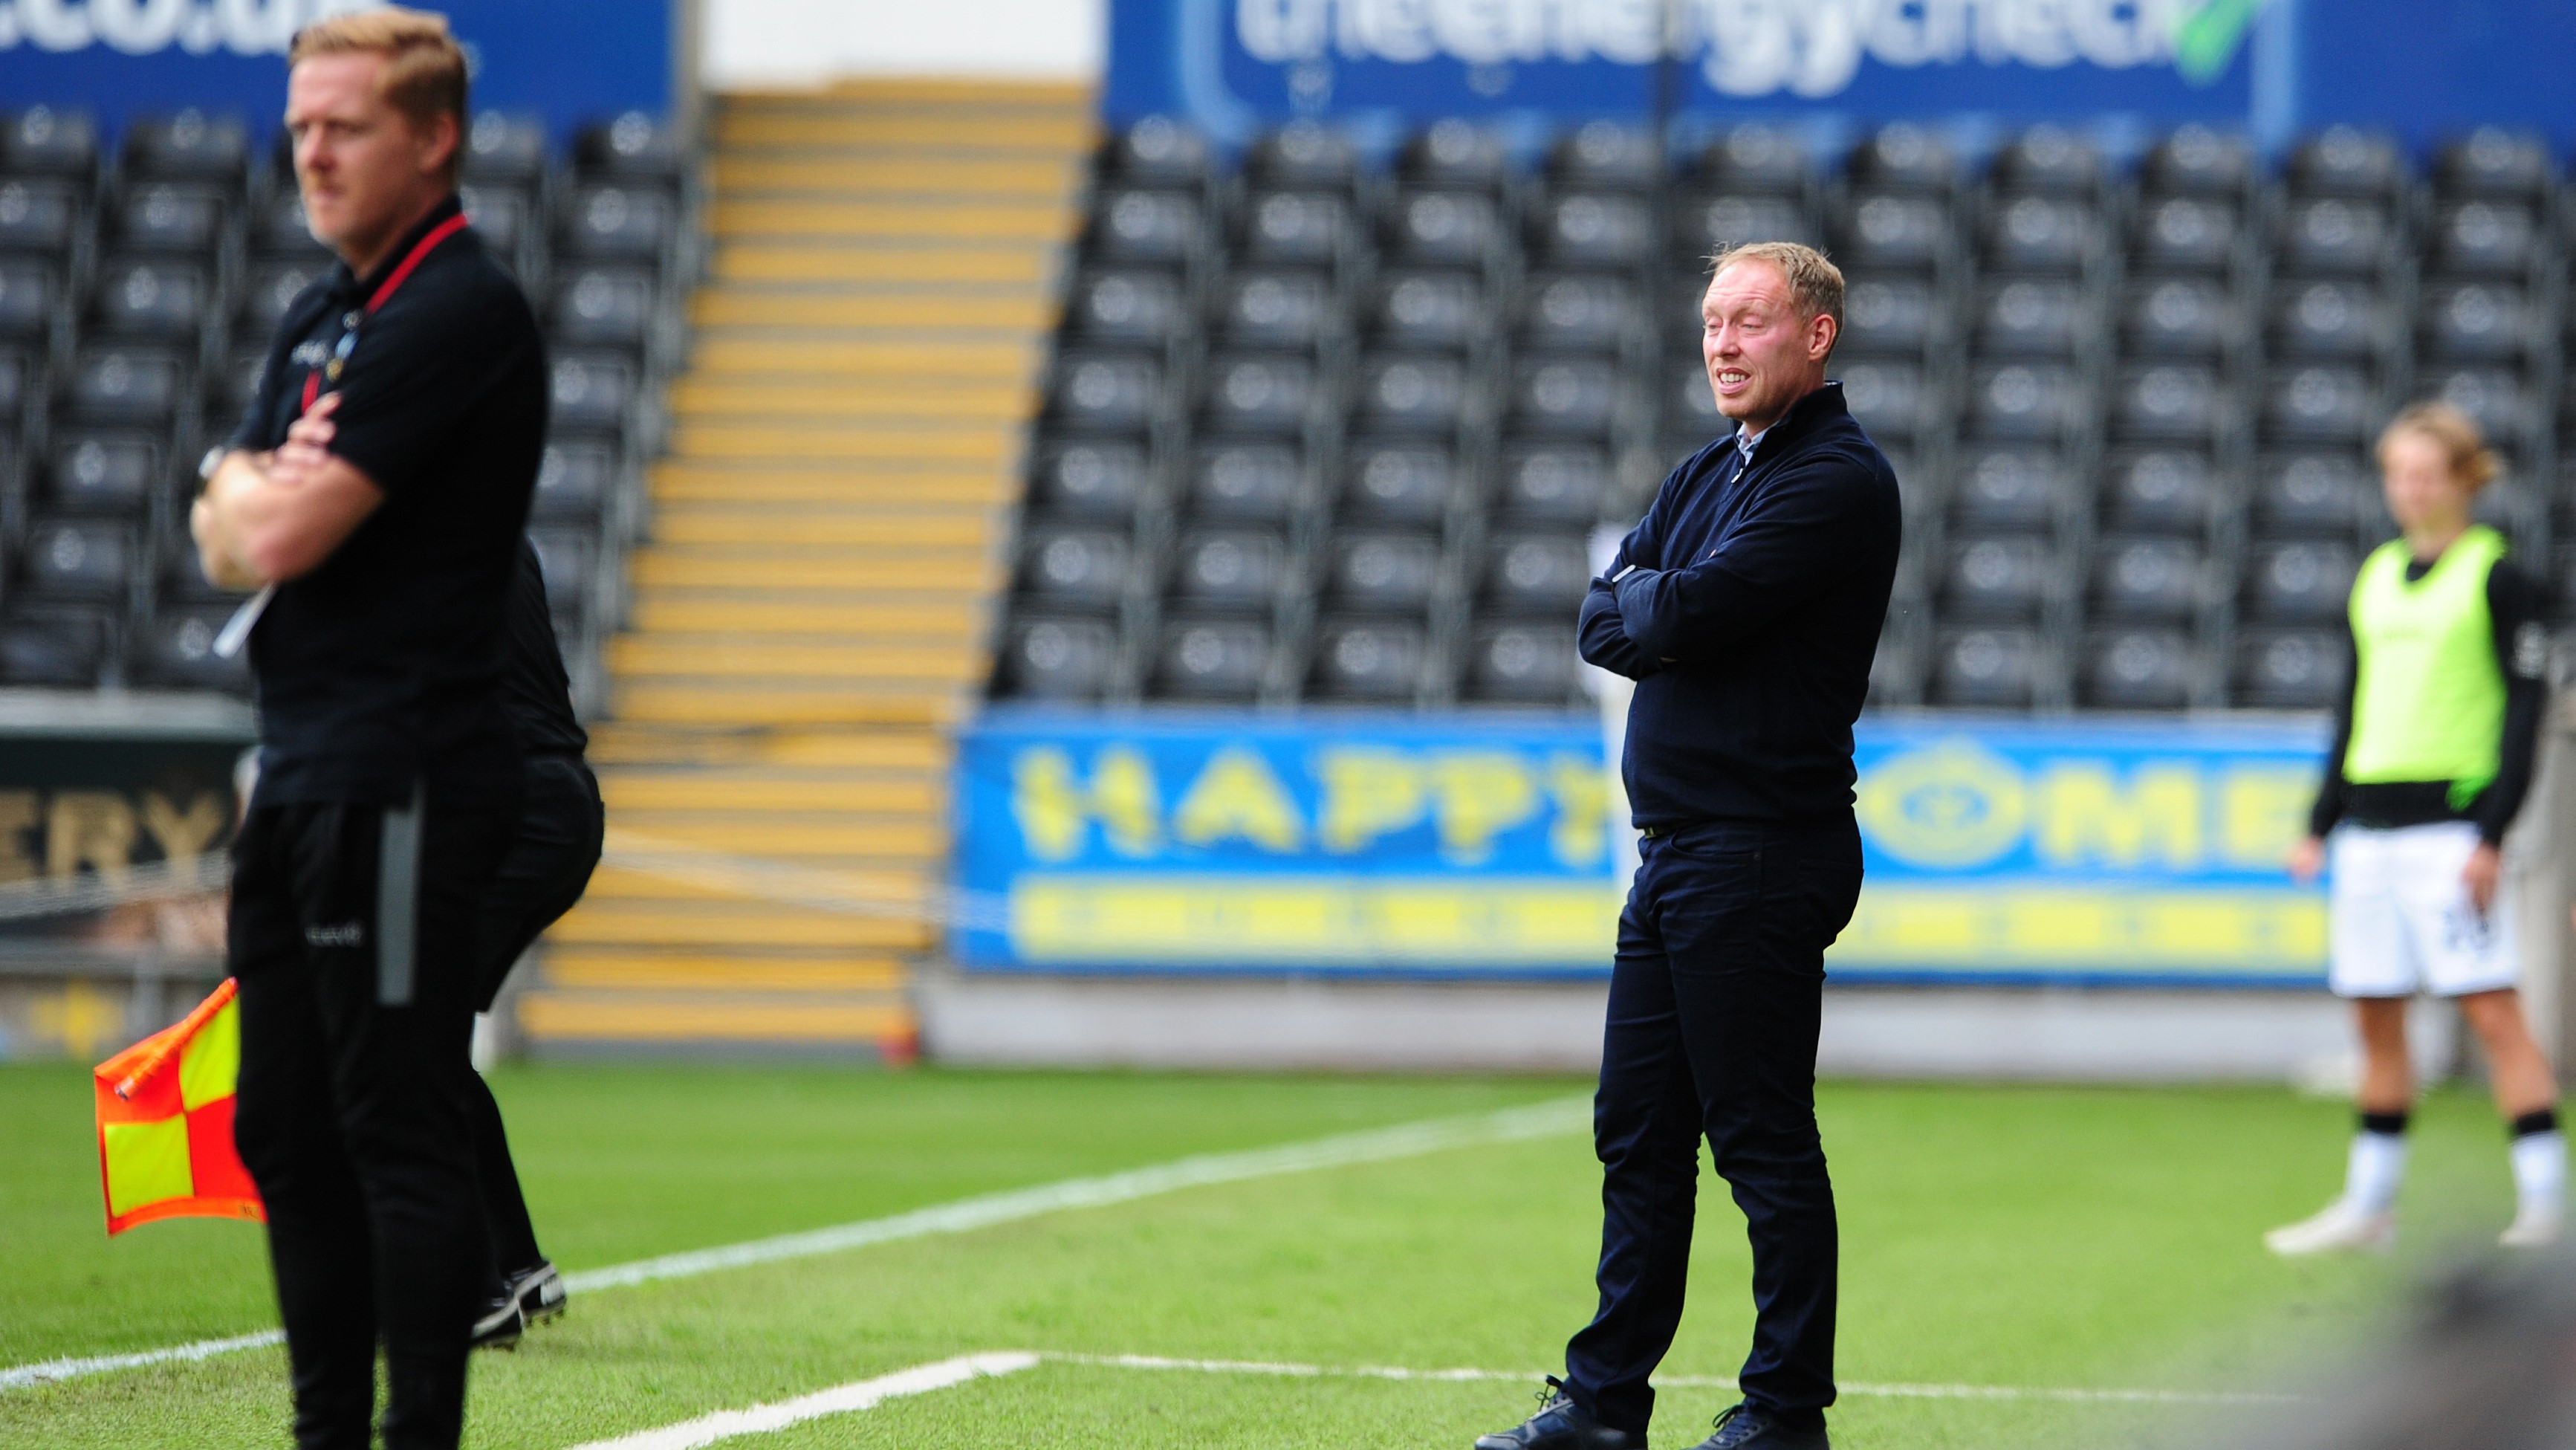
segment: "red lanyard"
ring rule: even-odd
[[[412,273],[440,243],[468,226],[468,218],[460,212],[444,221],[424,235],[386,278],[365,304],[363,314],[345,319],[343,335],[330,362],[309,372],[303,391],[301,411],[309,411],[317,400],[327,371],[335,387],[339,373],[354,348],[358,325],[363,316],[371,316],[385,305]]]

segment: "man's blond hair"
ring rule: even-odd
[[[446,179],[453,185],[461,169],[467,129],[468,64],[443,15],[393,6],[328,16],[295,32],[288,55],[290,68],[310,57],[365,52],[385,55],[387,62],[380,85],[380,96],[418,128],[427,129],[442,113],[455,119],[458,143],[447,164]]]
[[[2400,411],[2381,432],[2377,448],[2383,462],[2390,442],[2401,433],[2411,432],[2426,437],[2443,449],[2451,476],[2473,493],[2482,490],[2501,471],[2497,456],[2487,446],[2477,423],[2463,410],[2449,402],[2429,401],[2412,404]]]
[[[1770,264],[1780,272],[1788,284],[1792,300],[1803,318],[1811,320],[1819,315],[1831,317],[1835,325],[1835,339],[1838,346],[1843,325],[1846,285],[1842,272],[1819,250],[1794,242],[1770,241],[1726,245],[1708,259],[1710,280],[1734,263],[1754,261]]]

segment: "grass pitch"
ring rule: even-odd
[[[1599,1172],[1580,1133],[1227,1184],[816,1258],[586,1294],[517,1352],[476,1357],[468,1444],[552,1449],[822,1389],[954,1355],[996,1350],[1530,1371],[1527,1385],[1143,1371],[1061,1361],[737,1442],[749,1446],[1463,1446],[1477,1433],[1512,1423],[1591,1306]],[[1819,1099],[1844,1228],[1840,1373],[1851,1384],[2277,1389],[2305,1349],[2359,1333],[2433,1254],[2502,1225],[2511,1204],[2500,1133],[2482,1100],[2438,1093],[2419,1115],[2405,1249],[2392,1260],[2280,1263],[2260,1250],[2259,1230],[2315,1209],[2338,1185],[2348,1110],[2275,1090],[2088,1090],[1826,1084]],[[1574,1080],[1209,1077],[542,1065],[496,1077],[545,1248],[570,1270],[902,1212],[980,1193],[1583,1093]],[[250,1225],[182,1220],[104,1240],[84,1071],[14,1066],[0,1082],[0,1365],[142,1350],[274,1325],[260,1234]],[[268,1349],[0,1393],[0,1447],[275,1446],[286,1440],[283,1352]],[[1833,1425],[1845,1448],[2115,1444],[2164,1427],[2176,1411],[2151,1405],[1847,1394]],[[1704,1181],[1691,1310],[1664,1374],[1722,1379],[1741,1361],[1750,1325],[1741,1219],[1712,1177]],[[1663,1392],[1654,1442],[1691,1445],[1731,1392],[1696,1386]]]

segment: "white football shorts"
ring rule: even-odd
[[[2471,903],[2460,874],[2480,839],[2475,824],[2444,822],[2390,829],[2340,826],[2329,839],[2330,987],[2343,997],[2457,996],[2517,986],[2519,972],[2510,871],[2501,874],[2497,896],[2483,915]]]

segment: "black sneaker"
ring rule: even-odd
[[[1645,1436],[1603,1426],[1565,1393],[1563,1383],[1551,1375],[1538,1395],[1539,1411],[1514,1429],[1478,1437],[1473,1450],[1645,1450]]]
[[[520,1308],[524,1325],[531,1326],[545,1322],[561,1314],[568,1303],[568,1292],[559,1271],[550,1261],[540,1260],[537,1264],[507,1276],[506,1290]]]
[[[1820,1413],[1810,1423],[1797,1426],[1740,1402],[1717,1415],[1713,1432],[1696,1450],[1830,1450],[1830,1441]]]
[[[526,1325],[518,1296],[504,1288],[490,1299],[478,1313],[471,1332],[470,1347],[476,1349],[490,1348],[515,1349]]]

